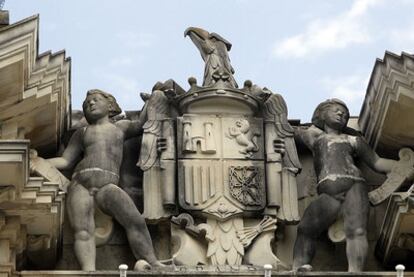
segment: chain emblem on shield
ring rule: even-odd
[[[262,176],[258,167],[250,166],[237,166],[235,167],[229,167],[229,185],[231,196],[237,200],[241,203],[247,206],[251,206],[262,205],[263,200]]]

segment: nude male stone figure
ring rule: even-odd
[[[76,166],[68,189],[67,206],[69,220],[74,231],[74,246],[75,254],[83,271],[95,271],[96,249],[94,235],[95,224],[94,219],[94,203],[96,203],[102,211],[114,217],[125,229],[130,246],[136,259],[144,259],[152,266],[162,266],[155,256],[150,235],[145,222],[131,198],[119,186],[119,173],[122,159],[123,147],[123,142],[125,138],[138,135],[146,119],[135,121],[122,120],[115,123],[111,122],[109,117],[120,113],[121,111],[113,96],[100,90],[89,90],[83,105],[83,110],[89,125],[76,131],[70,141],[62,156],[47,160],[58,169],[74,168],[76,162],[80,159]]]
[[[344,225],[346,237],[346,251],[348,262],[348,271],[353,272],[363,271],[368,249],[367,232],[367,226],[369,205],[367,185],[359,169],[355,164],[355,159],[360,159],[377,172],[388,173],[398,162],[388,159],[380,158],[361,137],[343,134],[349,118],[349,111],[345,104],[337,99],[330,99],[318,105],[312,119],[313,126],[306,129],[297,128],[296,134],[307,146],[313,153],[315,169],[318,181],[318,198],[311,203],[306,209],[298,227],[294,251],[293,270],[300,270],[311,269],[310,263],[315,253],[315,241],[319,235],[335,222],[339,213],[342,212],[344,219]]]

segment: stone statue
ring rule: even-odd
[[[367,231],[367,226],[369,206],[368,189],[360,170],[355,164],[355,159],[358,158],[366,163],[370,167],[376,171],[385,173],[390,172],[397,162],[389,159],[380,158],[361,137],[344,133],[349,117],[349,112],[346,104],[337,99],[330,99],[319,104],[314,112],[312,120],[313,125],[307,129],[297,129],[297,135],[313,153],[315,170],[318,182],[317,186],[318,196],[306,209],[298,227],[297,236],[294,248],[293,270],[311,270],[310,263],[315,253],[315,240],[322,232],[327,230],[330,225],[335,222],[340,212],[343,212],[346,241],[346,251],[348,262],[348,272],[358,272],[363,270],[368,250]]]
[[[89,90],[83,105],[83,110],[89,125],[76,130],[62,156],[47,160],[58,169],[69,169],[76,165],[68,190],[67,205],[69,220],[74,231],[74,246],[75,254],[83,271],[95,271],[96,250],[94,234],[95,224],[93,215],[95,202],[104,213],[114,217],[125,229],[133,254],[138,259],[144,259],[152,266],[162,266],[155,256],[150,235],[144,220],[128,194],[119,187],[119,173],[122,159],[123,147],[123,142],[125,138],[138,135],[144,123],[142,118],[136,121],[122,120],[112,123],[109,118],[118,114],[122,111],[111,94],[98,90]]]
[[[272,173],[267,175],[267,204],[266,213],[269,215],[276,215],[278,219],[287,223],[295,223],[299,222],[298,200],[296,179],[296,175],[300,172],[302,166],[299,160],[294,139],[294,130],[287,120],[287,106],[282,96],[274,93],[264,87],[261,93],[269,96],[264,103],[263,112],[265,123],[265,131],[267,147],[267,164],[267,172]],[[285,152],[281,155],[274,152],[281,148]]]
[[[210,33],[200,28],[190,27],[185,30],[184,35],[188,35],[199,50],[202,57],[205,62],[205,66],[203,87],[214,85],[219,80],[221,80],[233,88],[237,88],[238,86],[233,76],[234,70],[230,63],[228,52],[231,48],[232,44],[216,33]]]
[[[143,170],[144,174],[143,180],[144,200],[144,217],[151,222],[156,222],[162,219],[168,218],[174,214],[176,206],[175,199],[176,195],[175,168],[176,164],[175,159],[175,138],[173,112],[170,102],[164,91],[159,90],[155,88],[152,94],[140,94],[145,103],[141,116],[146,119],[143,129],[143,135],[139,160],[137,165]]]

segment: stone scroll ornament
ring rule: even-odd
[[[205,62],[205,66],[203,86],[206,87],[214,85],[216,82],[221,81],[233,88],[237,88],[238,86],[233,76],[234,72],[235,72],[230,62],[230,59],[228,53],[232,47],[231,43],[218,34],[209,32],[200,28],[190,27],[184,31],[184,36],[189,36],[190,38],[199,50],[202,57]]]
[[[261,93],[269,95],[264,105],[263,113],[265,122],[266,150],[266,165],[268,173],[266,177],[267,191],[267,207],[266,211],[268,215],[275,215],[280,220],[290,223],[295,223],[299,221],[298,200],[297,192],[296,175],[301,171],[301,164],[298,157],[294,139],[294,131],[287,118],[287,106],[282,96],[278,94],[272,93],[269,89],[264,88]],[[284,142],[285,154],[275,153],[274,142],[281,139]]]
[[[151,94],[141,94],[145,104],[141,113],[140,117],[146,117],[146,121],[143,127],[143,133],[141,149],[139,157],[138,165],[144,172],[143,188],[145,197],[144,200],[144,217],[151,221],[156,221],[171,216],[175,209],[175,147],[174,124],[171,115],[171,107],[169,99],[163,91],[155,89]],[[160,143],[164,144],[165,149],[159,149]]]
[[[392,168],[391,172],[387,174],[387,178],[383,184],[378,188],[374,190],[369,193],[369,199],[372,205],[377,205],[381,203],[385,200],[402,185],[405,181],[410,180],[414,177],[414,153],[411,149],[407,148],[402,148],[399,152],[399,156],[400,160],[396,163],[398,164]]]
[[[47,181],[59,184],[59,189],[63,191],[63,192],[67,192],[67,187],[69,186],[70,182],[61,172],[43,158],[38,156],[37,151],[31,148],[30,153],[30,171],[35,174],[42,177]]]

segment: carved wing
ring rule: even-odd
[[[264,106],[264,116],[265,120],[275,121],[274,122],[276,128],[277,136],[284,140],[286,152],[283,158],[284,160],[284,166],[293,167],[299,169],[301,168],[301,164],[299,160],[294,140],[294,130],[288,121],[287,116],[287,107],[285,101],[281,95],[272,93],[265,103]]]
[[[146,114],[141,116],[146,116],[147,120],[143,127],[143,135],[139,160],[137,165],[144,171],[150,169],[157,161],[159,156],[157,146],[158,138],[162,137],[162,120],[168,117],[169,113],[169,104],[168,100],[163,91],[155,90],[150,96],[147,100],[143,110]]]

